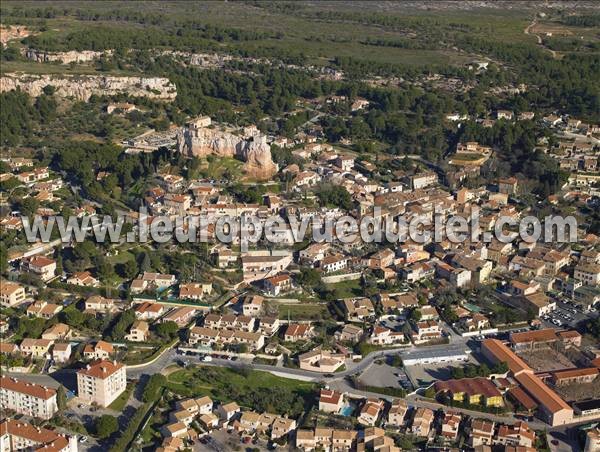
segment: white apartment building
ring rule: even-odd
[[[425,188],[432,185],[436,184],[438,181],[438,177],[436,173],[432,172],[427,172],[418,174],[411,177],[411,185],[414,190]]]
[[[24,301],[26,297],[25,290],[21,285],[14,283],[6,281],[0,281],[0,306],[5,307],[12,307],[17,305]]]
[[[90,403],[96,403],[101,406],[106,407],[112,403],[126,388],[126,373],[124,365],[115,361],[108,361],[104,360],[89,365],[84,369],[77,372],[78,397]]]
[[[55,277],[57,265],[55,260],[41,255],[37,255],[30,258],[23,259],[22,264],[23,270],[28,271],[37,275],[44,281],[48,281]]]
[[[347,268],[350,259],[344,256],[340,255],[333,255],[325,257],[321,262],[320,266],[326,273],[330,273],[342,270]]]
[[[583,265],[579,265],[575,267],[574,275],[574,279],[582,281],[584,285],[592,286],[596,285],[600,285],[600,264],[585,264]]]
[[[0,406],[4,409],[9,409],[21,414],[47,420],[51,418],[58,410],[57,403],[56,390],[40,385],[23,381],[8,377],[2,376],[0,379]]]

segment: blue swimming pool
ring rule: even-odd
[[[351,416],[354,411],[354,407],[351,405],[344,405],[340,411],[340,415],[345,416]]]

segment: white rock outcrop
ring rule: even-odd
[[[272,160],[270,145],[266,141],[266,136],[258,134],[248,137],[244,137],[236,134],[231,131],[208,127],[199,126],[192,121],[179,131],[177,137],[177,150],[187,156],[204,157],[208,155],[214,155],[226,157],[237,157],[245,162],[244,167],[245,172],[252,177],[259,179],[270,179],[277,171],[277,166]]]
[[[113,52],[112,50],[102,51],[93,51],[89,50],[79,51],[51,52],[44,51],[33,49],[27,49],[23,51],[24,56],[31,60],[42,63],[47,62],[59,62],[63,64],[80,63],[93,61],[103,56],[110,56]]]
[[[19,89],[34,97],[39,96],[47,85],[55,87],[55,95],[62,97],[72,97],[76,99],[86,101],[93,95],[110,95],[126,94],[133,97],[146,97],[158,100],[173,100],[177,95],[176,87],[168,78],[152,77],[140,77],[120,76],[44,74],[45,75],[8,73],[0,77],[0,92],[4,92]]]

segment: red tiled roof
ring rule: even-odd
[[[514,344],[532,342],[548,342],[552,341],[557,340],[556,330],[549,328],[551,329],[544,329],[535,331],[531,331],[519,333],[512,333],[510,336],[510,341]]]
[[[536,376],[528,373],[521,373],[515,377],[521,385],[539,404],[544,405],[546,409],[552,413],[555,413],[564,410],[568,410],[572,412],[572,408],[559,396],[545,384]]]
[[[102,360],[91,364],[86,368],[78,371],[78,375],[79,374],[90,376],[96,378],[105,379],[109,377],[115,373],[123,367],[123,364],[106,360]]]
[[[496,397],[501,396],[500,392],[492,382],[492,381],[482,377],[476,377],[474,378],[467,378],[444,381],[437,381],[435,384],[436,391],[448,391],[452,393],[464,393],[470,396],[475,395],[482,395],[486,397]]]
[[[508,393],[511,396],[527,410],[530,411],[534,410],[538,405],[521,387],[516,387],[509,390]]]
[[[339,401],[342,396],[342,394],[333,390],[321,389],[319,398],[319,402],[328,403],[337,405]]]
[[[36,451],[55,452],[62,451],[67,447],[69,443],[66,437],[51,430],[35,427],[33,425],[20,421],[9,419],[5,419],[0,425],[0,435],[10,434],[20,438],[26,439],[32,442]]]
[[[564,379],[574,378],[582,376],[598,375],[599,369],[595,367],[587,368],[574,369],[558,371],[553,372],[554,376],[557,380]]]
[[[285,336],[297,336],[302,337],[306,335],[310,328],[310,325],[304,324],[289,324],[285,332]]]
[[[523,372],[533,372],[533,370],[519,357],[500,341],[496,339],[487,339],[482,342],[482,347],[492,354],[496,360],[496,362],[506,362],[511,372],[516,375]]]
[[[11,378],[3,375],[0,379],[0,388],[10,390],[46,400],[56,395],[56,390],[40,385],[19,380],[15,378]]]

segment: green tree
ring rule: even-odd
[[[118,422],[116,416],[107,415],[103,415],[96,419],[95,423],[95,427],[96,433],[100,439],[104,439],[109,437],[118,430]]]
[[[20,317],[17,322],[16,334],[21,337],[34,338],[39,338],[46,327],[46,320],[39,318],[35,318],[31,319],[24,317]]]
[[[352,207],[352,199],[348,191],[344,187],[327,183],[324,183],[317,187],[316,193],[321,205],[338,207],[349,211]]]
[[[451,374],[452,378],[455,379],[461,379],[465,377],[465,373],[463,368],[461,367],[456,367],[452,369]]]
[[[426,389],[424,395],[426,398],[435,399],[436,394],[434,386],[433,385]]]
[[[170,340],[174,338],[177,334],[179,328],[176,322],[172,321],[165,321],[167,322],[162,322],[156,326],[156,331],[157,335],[166,340]]]
[[[310,268],[302,267],[299,274],[298,279],[299,284],[304,287],[310,289],[314,289],[318,286],[321,281],[321,276],[319,272],[314,268]]]
[[[391,357],[390,364],[394,367],[398,367],[398,368],[402,367],[403,363],[401,358],[400,355],[396,354]]]
[[[63,322],[70,326],[74,328],[79,328],[83,323],[85,319],[85,315],[77,309],[73,307],[69,307],[60,313],[60,317]]]
[[[108,262],[104,260],[102,262],[97,265],[97,273],[100,280],[106,282],[108,281],[115,276],[114,267]]]
[[[509,368],[507,363],[505,362],[498,362],[492,369],[492,373],[499,374],[504,374],[504,373],[508,372]]]
[[[417,308],[414,309],[413,308],[410,314],[410,319],[416,322],[420,321],[422,316],[421,311]]]
[[[23,216],[32,217],[36,212],[39,206],[39,201],[34,198],[26,198],[21,200],[18,204],[18,208]]]
[[[152,268],[152,264],[151,259],[148,253],[146,252],[142,252],[141,255],[139,269],[140,267],[140,272],[144,272],[148,271]]]
[[[121,275],[127,279],[131,279],[135,277],[138,273],[139,272],[137,264],[134,260],[128,260],[123,264],[122,268]]]
[[[135,320],[135,313],[133,309],[129,309],[121,313],[117,319],[112,325],[113,328],[109,327],[107,333],[109,339],[115,341],[122,340],[131,326]]]
[[[57,403],[58,409],[62,411],[62,410],[66,409],[67,405],[67,399],[65,389],[63,385],[60,385],[57,390]]]
[[[590,334],[596,338],[600,338],[600,317],[597,318],[592,320],[587,321],[585,326],[587,330]]]
[[[148,381],[145,386],[142,395],[142,401],[146,403],[155,401],[158,396],[159,396],[160,390],[166,383],[166,377],[161,374],[153,374]]]

